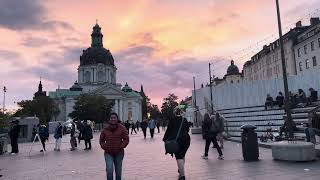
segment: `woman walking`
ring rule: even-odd
[[[129,143],[129,137],[127,129],[122,125],[120,124],[118,116],[116,113],[111,113],[109,121],[107,127],[102,130],[100,137],[100,145],[103,150],[104,150],[104,154],[106,166],[107,176],[107,180],[113,180],[113,172],[115,168],[115,170],[116,180],[121,180],[122,174],[122,163],[124,156],[124,149]]]
[[[83,127],[83,131],[82,136],[85,142],[85,149],[83,150],[91,150],[91,140],[93,137],[92,127],[91,126],[89,122],[91,122],[86,120],[85,119]]]
[[[176,109],[175,110],[175,114],[174,118],[170,120],[167,129],[163,138],[164,143],[165,142],[169,140],[173,140],[177,137],[177,142],[179,146],[179,148],[178,152],[174,153],[177,163],[179,175],[179,180],[185,180],[185,171],[184,167],[185,163],[185,156],[190,144],[189,128],[188,121],[183,117],[182,116],[182,110],[178,108]],[[178,134],[180,127],[181,125],[181,129],[179,134]]]
[[[62,139],[62,135],[63,131],[62,125],[59,121],[58,125],[55,130],[54,138],[56,139],[54,151],[60,151],[61,143]]]
[[[217,122],[213,116],[211,119],[208,113],[207,112],[204,116],[203,129],[203,136],[205,139],[206,140],[205,145],[205,152],[203,156],[201,157],[204,159],[208,159],[208,154],[210,143],[212,142],[217,150],[219,154],[218,160],[222,160],[224,159],[223,154],[220,147],[217,142],[217,140],[216,138],[218,133],[221,132],[223,127],[221,127],[220,123]]]

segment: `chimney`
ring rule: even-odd
[[[310,19],[310,25],[313,26],[319,23],[320,21],[319,17],[315,18],[315,17],[311,18]]]
[[[303,22],[299,21],[296,23],[296,27],[302,27],[302,23]]]

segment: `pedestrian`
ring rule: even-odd
[[[62,139],[63,129],[61,122],[59,122],[58,125],[55,130],[54,138],[56,139],[54,151],[60,151],[61,143]]]
[[[154,119],[151,119],[148,124],[148,126],[150,130],[151,138],[155,137],[154,136],[154,130],[156,126],[156,123]]]
[[[131,124],[131,134],[132,134],[134,130],[135,134],[137,134],[136,129],[136,125],[133,121]]]
[[[138,119],[136,123],[137,131],[139,132],[140,125],[140,121]]]
[[[130,129],[130,125],[129,120],[127,120],[124,125],[125,125],[126,130],[127,129],[129,135]]]
[[[157,120],[156,122],[156,126],[159,134],[160,132],[160,120]]]
[[[222,149],[225,147],[223,146],[224,144],[223,134],[224,130],[224,123],[223,118],[219,115],[221,114],[217,113],[216,114],[215,118],[219,128],[219,131],[217,135],[217,139],[220,143],[220,148]]]
[[[76,124],[77,129],[79,130],[78,142],[80,145],[81,140],[83,140],[83,136],[84,126],[83,122],[80,121],[82,120],[78,120]]]
[[[203,156],[201,157],[204,159],[208,159],[208,154],[210,143],[212,142],[217,150],[219,154],[218,160],[222,160],[224,159],[223,154],[217,142],[217,140],[216,138],[218,133],[221,132],[221,128],[222,128],[212,115],[211,119],[208,113],[204,114],[203,135],[205,139],[205,152]]]
[[[99,142],[101,147],[104,151],[104,155],[106,166],[107,180],[113,180],[113,172],[115,168],[115,172],[116,180],[121,180],[122,172],[122,163],[124,156],[124,148],[126,148],[129,143],[129,137],[128,133],[126,129],[123,125],[120,124],[117,113],[111,113],[107,127],[105,127],[101,133]]]
[[[46,151],[45,143],[48,139],[49,137],[49,133],[48,129],[45,125],[41,125],[39,129],[39,135],[40,139],[43,149],[39,151],[41,152]]]
[[[93,133],[92,128],[90,122],[90,120],[85,120],[83,126],[83,132],[82,137],[85,142],[85,149],[83,150],[91,150],[91,140],[93,137]]]
[[[144,138],[145,140],[146,138],[146,133],[148,125],[147,119],[145,117],[141,123],[141,128],[143,132]]]
[[[71,147],[70,151],[74,151],[77,147],[77,142],[76,138],[79,136],[79,132],[76,128],[76,125],[73,123],[72,123],[70,135],[70,141]]]
[[[169,122],[167,129],[163,138],[164,143],[165,142],[169,140],[173,140],[177,139],[177,142],[179,146],[178,150],[174,155],[177,162],[178,169],[179,175],[179,180],[185,180],[185,171],[184,167],[185,163],[185,156],[190,145],[189,127],[188,122],[186,118],[182,117],[182,111],[180,108],[176,108],[174,118],[170,119]]]
[[[20,131],[19,120],[13,120],[15,121],[11,121],[11,126],[10,128],[9,135],[11,143],[11,155],[13,155],[17,153],[19,153],[18,143],[18,139]]]

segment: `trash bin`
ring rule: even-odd
[[[5,137],[0,137],[0,154],[5,154],[3,153],[7,152],[7,138]]]
[[[259,151],[258,144],[257,133],[255,132],[256,126],[246,124],[246,125],[241,126],[241,128],[243,131],[241,135],[243,157],[245,161],[258,161],[259,159]]]

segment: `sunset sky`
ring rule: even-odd
[[[97,18],[104,35],[104,47],[110,50],[113,55],[118,69],[117,78],[119,83],[125,84],[126,82],[136,90],[140,90],[140,85],[144,84],[144,90],[153,103],[160,105],[163,99],[169,93],[175,93],[180,99],[190,95],[193,87],[192,77],[196,75],[197,87],[202,83],[206,83],[208,78],[208,62],[213,63],[213,72],[216,76],[223,77],[232,58],[241,70],[243,63],[266,44],[277,38],[277,29],[275,0],[130,0],[0,0],[0,86],[7,86],[7,108],[11,109],[16,108],[16,102],[26,99],[31,99],[38,86],[39,79],[41,75],[45,91],[54,91],[57,87],[68,88],[77,80],[77,69],[82,50],[90,46],[90,35]],[[309,24],[309,16],[320,16],[320,0],[280,0],[283,27],[285,32],[302,18],[303,24]]]

